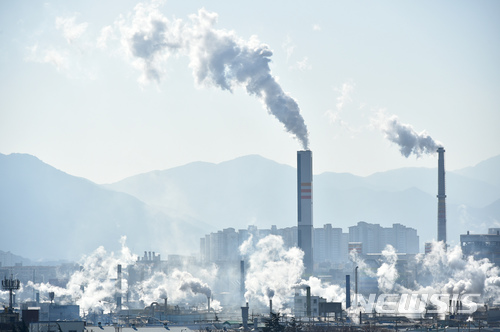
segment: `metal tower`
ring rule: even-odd
[[[20,287],[20,281],[17,279],[13,279],[13,278],[12,274],[10,280],[9,278],[8,280],[6,276],[2,282],[2,289],[5,291],[9,291],[9,308],[12,309],[13,307],[13,292],[14,290],[18,290]]]

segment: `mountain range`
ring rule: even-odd
[[[36,261],[60,259],[75,260],[101,246],[110,251],[120,250],[122,237],[126,235],[126,244],[135,253],[140,254],[143,250],[167,254],[196,254],[199,250],[199,239],[208,233],[231,227],[239,230],[253,224],[261,228],[296,226],[296,169],[256,155],[246,156],[217,164],[197,162],[174,168],[136,175],[108,185],[99,185],[85,179],[69,175],[46,164],[33,156],[24,154],[0,155],[0,219],[3,226],[0,246],[0,250],[9,251]],[[361,177],[346,173],[323,173],[314,176],[314,227],[331,224],[344,230],[360,221],[379,224],[386,227],[399,223],[417,229],[423,251],[423,243],[437,237],[437,168],[403,168]],[[459,236],[469,230],[474,233],[486,233],[488,227],[500,226],[500,155],[464,169],[446,173],[448,240],[450,244],[459,244]]]

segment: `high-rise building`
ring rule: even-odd
[[[312,196],[313,190],[312,159],[312,152],[308,150],[297,152],[297,163],[298,215],[298,246],[304,253],[304,263],[305,271],[308,275],[313,273],[313,211],[313,200]]]
[[[321,228],[314,228],[314,240],[313,244],[314,262],[319,263],[325,262],[338,263],[348,261],[348,233],[343,233],[342,228],[335,228],[330,224],[326,224]]]
[[[379,253],[386,248],[387,245],[391,245],[400,253],[417,254],[419,251],[419,237],[415,229],[397,223],[390,227],[383,227],[378,224],[372,224],[361,221],[357,225],[349,227],[349,243],[362,243],[362,254],[373,253]]]

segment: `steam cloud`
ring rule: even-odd
[[[175,270],[168,275],[160,271],[151,273],[150,277],[138,283],[129,285],[127,282],[128,278],[128,267],[135,265],[137,257],[132,255],[125,243],[126,238],[122,237],[122,250],[117,256],[114,252],[109,253],[102,247],[97,248],[93,253],[81,259],[81,269],[72,274],[66,287],[58,287],[45,282],[39,283],[30,282],[17,292],[23,297],[31,293],[27,289],[36,289],[41,296],[47,298],[49,292],[54,292],[58,302],[64,304],[71,304],[76,303],[85,314],[91,311],[100,311],[106,314],[116,309],[115,295],[117,295],[116,282],[117,273],[116,269],[118,264],[122,265],[122,298],[128,290],[131,302],[139,301],[147,305],[168,297],[172,301],[183,301],[187,299],[192,299],[199,293],[211,297],[211,289],[208,284],[195,277],[190,272]],[[198,272],[205,278],[217,278],[217,268]],[[212,307],[215,311],[220,309],[220,302],[212,299]],[[202,300],[203,306],[207,303]]]
[[[117,308],[114,299],[116,292],[116,265],[123,264],[122,291],[128,291],[132,302],[140,301],[147,305],[167,297],[171,302],[195,299],[200,293],[210,298],[212,291],[209,284],[222,276],[214,265],[211,269],[201,269],[194,274],[185,271],[175,270],[170,274],[157,271],[144,281],[131,285],[127,284],[128,265],[135,266],[136,258],[125,245],[125,238],[122,238],[122,249],[119,254],[107,253],[102,246],[81,260],[81,269],[72,274],[65,289],[45,283],[23,285],[18,294],[30,295],[33,288],[46,298],[49,292],[54,292],[59,303],[77,303],[84,312],[95,311],[109,312]],[[359,273],[378,280],[379,292],[412,296],[413,304],[416,300],[415,294],[449,294],[450,298],[465,294],[481,294],[484,301],[490,303],[500,298],[500,269],[486,259],[475,260],[471,257],[464,258],[460,246],[456,246],[447,250],[439,242],[434,242],[430,254],[418,254],[416,262],[420,278],[412,284],[401,285],[396,267],[398,258],[393,246],[388,246],[382,251],[381,266],[375,271],[353,252],[350,258],[359,268]],[[245,284],[246,288],[245,298],[267,306],[268,300],[272,297],[274,307],[281,312],[287,312],[291,294],[308,286],[313,296],[320,296],[329,301],[342,302],[345,308],[345,288],[338,285],[325,283],[315,276],[305,280],[300,278],[303,272],[303,252],[297,248],[285,249],[282,237],[270,235],[254,244],[252,237],[240,247],[240,252],[248,257],[249,268],[247,272]],[[212,300],[212,309],[220,310],[220,302]],[[5,298],[8,293],[0,291],[0,297]],[[359,300],[362,304],[366,302],[360,294]],[[371,312],[370,308],[365,308],[367,312]]]
[[[182,272],[176,271],[174,277],[176,276],[183,281],[180,287],[180,290],[185,291],[189,290],[196,294],[204,294],[207,298],[211,298],[211,291],[210,287],[199,279],[194,277],[188,272]]]
[[[396,269],[397,255],[393,247],[388,245],[382,253],[382,263],[374,275],[359,257],[356,263],[360,268],[360,272],[368,276],[377,278],[380,292],[396,294],[401,294],[408,297],[410,293],[414,304],[419,293],[429,297],[433,294],[446,294],[455,299],[460,295],[469,294],[480,294],[483,300],[490,304],[498,299],[500,295],[500,269],[487,259],[475,260],[472,256],[464,258],[460,246],[456,246],[447,250],[438,242],[433,242],[431,252],[425,255],[421,254],[417,255],[417,269],[419,273],[419,282],[412,285],[403,286],[397,282],[399,276]],[[366,307],[366,312],[371,312],[370,308]],[[367,302],[361,299],[360,303]]]
[[[300,278],[304,270],[303,261],[303,252],[297,248],[285,249],[283,239],[275,235],[270,235],[258,241],[254,251],[250,251],[252,247],[247,242],[240,246],[240,250],[243,255],[249,254],[249,268],[247,271],[245,283],[246,290],[245,297],[246,300],[254,299],[264,305],[267,305],[267,301],[272,298],[273,302],[273,306],[279,310],[283,307],[294,288],[300,282]],[[252,241],[251,237],[248,241]]]
[[[238,87],[243,87],[249,95],[255,96],[262,102],[269,113],[273,115],[284,125],[286,130],[298,139],[304,149],[308,149],[308,132],[297,102],[283,90],[271,72],[269,65],[273,53],[266,44],[262,44],[254,37],[247,41],[237,37],[234,32],[216,29],[217,15],[200,8],[197,14],[190,15],[190,22],[186,23],[180,20],[170,21],[164,17],[155,3],[147,5],[142,3],[137,5],[131,22],[120,21],[116,24],[121,32],[121,42],[129,56],[133,59],[133,65],[142,72],[140,82],[160,81],[163,75],[162,64],[172,55],[185,55],[189,57],[195,80],[197,84],[217,87],[231,92]],[[109,26],[104,29],[109,32]]]
[[[72,274],[65,288],[55,286],[48,283],[40,283],[34,284],[30,281],[27,286],[36,289],[42,294],[47,294],[54,291],[56,297],[63,303],[77,303],[84,312],[91,310],[100,310],[104,312],[108,312],[115,308],[114,297],[116,290],[116,283],[113,279],[117,276],[116,268],[118,264],[126,266],[135,262],[135,258],[126,245],[126,237],[122,237],[121,243],[122,247],[121,252],[117,258],[114,253],[108,253],[102,246],[96,249],[92,254],[83,257],[81,264],[81,270]],[[124,289],[128,286],[124,278],[122,285]]]
[[[387,245],[386,249],[382,251],[383,261],[381,265],[378,269],[376,274],[378,278],[378,285],[379,291],[383,292],[388,293],[392,291],[395,285],[396,281],[398,277],[398,273],[396,268],[397,256],[395,248],[391,245]]]
[[[375,125],[381,129],[384,133],[386,138],[399,146],[401,154],[406,157],[409,157],[413,153],[417,158],[425,154],[434,154],[441,144],[433,139],[426,131],[416,132],[411,125],[402,123],[396,115],[389,116],[383,112],[378,112],[378,119],[374,120]]]

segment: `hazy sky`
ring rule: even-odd
[[[402,167],[437,167],[436,156],[404,157],[396,144],[387,139],[381,128],[384,120],[396,115],[401,124],[411,125],[416,132],[424,131],[445,146],[447,170],[452,170],[474,165],[500,152],[500,1],[249,1],[166,1],[162,2],[112,1],[24,1],[2,0],[0,8],[0,153],[29,153],[65,172],[101,183],[109,183],[139,173],[182,165],[194,161],[220,162],[249,154],[258,154],[278,162],[296,166],[296,152],[303,146],[266,107],[272,104],[286,121],[291,120],[287,110],[299,107],[314,158],[314,172],[335,171],[362,175]],[[285,112],[266,98],[268,91],[284,91]],[[264,72],[270,58],[270,74]]]

